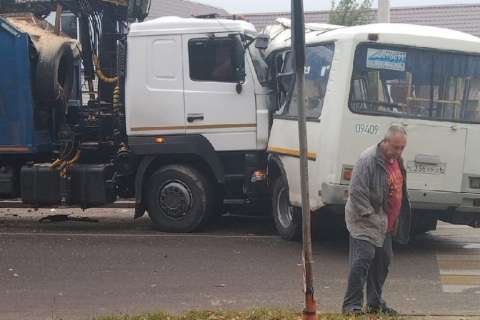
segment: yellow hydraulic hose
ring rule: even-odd
[[[115,112],[119,112],[121,107],[121,99],[120,78],[117,76],[113,77],[109,77],[104,74],[100,67],[100,63],[98,57],[95,55],[93,55],[93,60],[95,67],[96,73],[99,79],[104,82],[110,84],[115,84],[112,101],[113,109]]]
[[[53,170],[58,169],[61,173],[59,174],[63,177],[67,177],[67,169],[70,167],[80,159],[80,151],[77,151],[75,155],[72,159],[68,160],[57,159],[49,166],[49,170]]]
[[[103,73],[100,67],[100,65],[98,57],[95,55],[93,55],[93,61],[95,66],[95,70],[97,75],[100,80],[106,83],[110,84],[114,84],[114,83],[118,84],[119,80],[119,77],[117,76],[113,77],[109,77]]]
[[[59,166],[64,162],[64,160],[58,159],[56,160],[49,166],[49,170],[53,170]]]
[[[114,87],[112,105],[113,105],[113,109],[115,112],[119,112],[121,107],[121,90],[119,85],[117,81],[117,85]]]
[[[78,150],[77,151],[74,157],[70,160],[66,161],[67,165],[70,166],[77,162],[79,160],[81,152],[82,151]]]
[[[75,163],[80,159],[80,155],[81,153],[78,149],[74,157],[70,160],[65,161],[60,167],[61,175],[62,177],[66,177],[67,175],[67,170]]]

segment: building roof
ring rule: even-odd
[[[447,28],[472,34],[476,36],[480,37],[480,4],[460,4],[456,5],[442,5],[415,7],[399,7],[391,9],[391,23],[404,23],[440,27]],[[290,17],[290,12],[279,12],[275,13],[264,13],[242,14],[247,20],[256,26],[257,30],[263,29],[266,25],[271,24],[279,17]],[[329,9],[324,11],[314,11],[305,13],[305,22],[311,22],[323,23],[328,22],[329,14]],[[376,9],[373,9],[372,15],[374,20],[376,19]]]
[[[223,9],[207,5],[201,4],[196,2],[184,0],[152,0],[151,5],[150,12],[146,20],[154,19],[160,17],[167,16],[190,17],[200,15],[217,14],[223,16],[228,15],[228,12]]]

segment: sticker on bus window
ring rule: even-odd
[[[399,71],[405,71],[406,61],[406,52],[396,51],[392,50],[380,49],[368,48],[367,55],[367,68],[378,69],[392,70]]]

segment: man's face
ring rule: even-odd
[[[395,134],[391,137],[385,140],[383,144],[384,148],[383,149],[385,157],[388,160],[395,160],[400,158],[405,147],[407,142],[405,135],[401,134],[402,133],[399,133]]]

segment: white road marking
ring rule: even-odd
[[[462,254],[451,254],[445,255],[441,254],[437,254],[437,260],[440,261],[480,261],[480,252],[470,251],[472,252],[466,252],[464,251],[460,253]]]
[[[472,290],[478,288],[479,288],[479,286],[471,285],[442,285],[442,288],[443,292],[448,293],[461,293],[467,290]]]
[[[440,275],[453,275],[472,276],[480,276],[480,270],[465,270],[451,269],[453,270],[440,269]]]
[[[469,243],[471,244],[467,244],[463,247],[466,249],[480,249],[480,243]]]
[[[437,254],[437,263],[439,267],[439,276],[442,287],[442,291],[446,293],[459,293],[471,290],[476,290],[475,293],[479,292],[480,286],[479,280],[480,274],[480,248],[480,244],[476,243],[466,243],[458,254]]]

